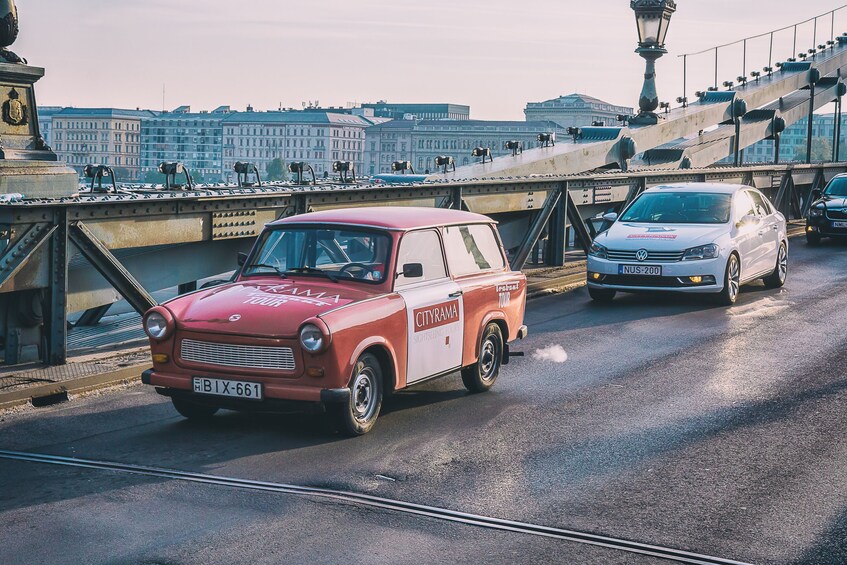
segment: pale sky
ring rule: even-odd
[[[325,106],[342,106],[350,102],[450,102],[470,105],[473,119],[522,119],[525,104],[579,91],[620,105],[637,106],[643,75],[643,62],[634,52],[638,36],[628,0],[238,0],[17,0],[22,32],[12,50],[48,72],[38,86],[38,104],[162,109],[163,83],[167,110],[187,103],[196,111],[228,104],[240,111],[249,103],[259,110],[301,106],[302,101],[318,101]],[[697,51],[798,22],[842,6],[841,2],[810,0],[677,0],[678,9],[671,23],[667,44],[670,53],[658,62],[659,98],[672,102],[682,94],[682,60],[676,55]],[[688,96],[714,81],[713,54],[690,58]],[[734,80],[742,71],[741,47],[723,51],[719,80]],[[767,39],[750,43],[748,72],[767,64]],[[784,60],[792,53],[793,33],[779,34],[774,60]],[[800,28],[797,51],[813,46],[812,23]],[[830,38],[831,21],[827,18],[818,21],[818,44]],[[846,8],[836,15],[835,35],[847,31]]]

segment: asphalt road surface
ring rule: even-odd
[[[42,409],[6,414],[0,423],[0,449],[86,458],[265,481],[334,488],[495,517],[594,533],[752,563],[847,563],[847,377],[847,245],[830,243],[814,250],[793,239],[788,285],[777,292],[748,286],[734,308],[716,307],[701,299],[668,295],[619,297],[611,306],[592,305],[584,290],[532,301],[528,308],[529,337],[520,347],[528,356],[508,364],[492,392],[468,396],[456,375],[390,399],[373,433],[353,440],[334,435],[319,416],[219,414],[210,424],[186,423],[153,389],[137,386]],[[502,532],[328,500],[96,470],[70,468],[0,459],[0,563],[450,563],[457,562],[642,564],[660,561],[615,550],[510,532]],[[535,350],[560,345],[569,355],[564,363],[533,358]]]

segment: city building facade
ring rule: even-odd
[[[417,104],[393,104],[383,101],[375,103],[363,103],[360,108],[373,110],[373,115],[378,118],[388,118],[396,120],[408,119],[431,120],[470,120],[470,106],[449,103]]]
[[[191,112],[190,106],[182,106],[172,111],[142,119],[141,126],[141,175],[144,180],[158,180],[155,175],[161,162],[181,162],[187,167],[198,182],[219,182],[221,178],[222,163],[223,119],[231,113],[229,106],[221,106],[210,112]]]
[[[64,107],[56,106],[43,106],[38,108],[38,117],[39,131],[42,137],[48,145],[52,146],[53,142],[52,137],[52,120],[54,115],[62,110]]]
[[[456,120],[395,120],[367,128],[365,142],[365,174],[369,176],[377,174],[392,172],[391,165],[396,161],[410,161],[417,174],[435,171],[434,160],[438,155],[452,156],[457,166],[468,165],[481,159],[470,155],[474,148],[481,147],[490,149],[493,157],[510,154],[512,150],[504,149],[507,141],[520,141],[526,150],[538,146],[537,136],[541,133],[555,133],[560,137],[566,133],[558,124],[551,122]]]
[[[266,174],[268,165],[276,159],[280,159],[286,164],[293,162],[305,162],[311,165],[317,176],[332,175],[332,166],[335,161],[351,161],[359,172],[363,166],[363,154],[366,128],[373,124],[367,119],[351,114],[312,110],[302,111],[281,111],[258,112],[248,108],[248,112],[232,113],[223,120],[223,166],[221,172],[223,179],[229,181],[235,177],[233,170],[236,161],[254,163],[262,174]]]
[[[812,161],[831,160],[833,147],[836,119],[835,114],[814,114],[812,122]],[[785,129],[781,135],[780,144],[780,162],[804,161],[806,157],[808,130],[808,118],[803,118]],[[744,163],[768,163],[774,161],[775,144],[774,140],[762,140],[744,149]],[[844,159],[847,155],[847,116],[842,116],[840,150],[839,158]],[[722,161],[722,163],[730,163],[735,160],[731,157]]]
[[[117,180],[135,182],[141,180],[141,144],[140,139],[142,119],[155,117],[155,113],[145,110],[129,110],[106,108],[65,108],[52,115],[52,146],[59,159],[73,168],[82,176],[85,166],[91,164],[100,164],[112,167]]]
[[[541,102],[531,102],[527,104],[524,113],[527,121],[550,121],[555,122],[564,128],[590,126],[595,123],[602,123],[608,126],[620,125],[617,119],[618,115],[632,116],[634,112],[633,108],[613,105],[593,97],[582,94],[576,93]]]

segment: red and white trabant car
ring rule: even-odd
[[[464,385],[473,392],[487,391],[496,381],[502,364],[508,361],[508,343],[526,336],[524,323],[526,284],[524,275],[509,268],[494,222],[488,217],[466,212],[426,208],[377,207],[316,212],[288,218],[268,224],[231,283],[185,295],[150,310],[144,317],[144,327],[150,338],[154,368],[143,375],[143,381],[171,398],[176,409],[187,418],[208,418],[220,409],[272,411],[291,408],[291,401],[321,405],[337,417],[342,431],[353,436],[368,432],[378,417],[384,395],[461,369]]]

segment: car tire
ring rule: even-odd
[[[821,244],[822,237],[819,233],[806,231],[806,240],[808,245],[813,246],[817,246]]]
[[[354,366],[350,382],[351,395],[348,401],[330,407],[334,415],[340,431],[344,435],[351,437],[363,435],[369,432],[373,427],[380,413],[383,395],[383,368],[375,355],[368,353],[361,355]]]
[[[736,253],[732,253],[727,261],[727,265],[725,270],[724,285],[723,289],[717,296],[717,300],[718,304],[726,306],[731,306],[735,304],[740,293],[740,280],[741,266],[740,261]]]
[[[764,283],[767,288],[779,288],[785,285],[788,272],[788,254],[786,245],[784,242],[780,244],[777,261],[774,271],[769,275],[763,278]]]
[[[174,397],[171,399],[174,407],[180,415],[187,419],[197,421],[208,420],[218,412],[219,408],[202,404],[195,403],[184,399]]]
[[[467,390],[473,393],[479,393],[487,391],[494,385],[501,369],[504,350],[504,339],[500,327],[495,323],[489,323],[485,328],[480,338],[479,359],[471,366],[463,368],[461,372],[463,383]]]
[[[617,293],[615,290],[605,289],[600,289],[588,287],[588,291],[590,296],[593,301],[601,303],[609,303],[613,301]]]

